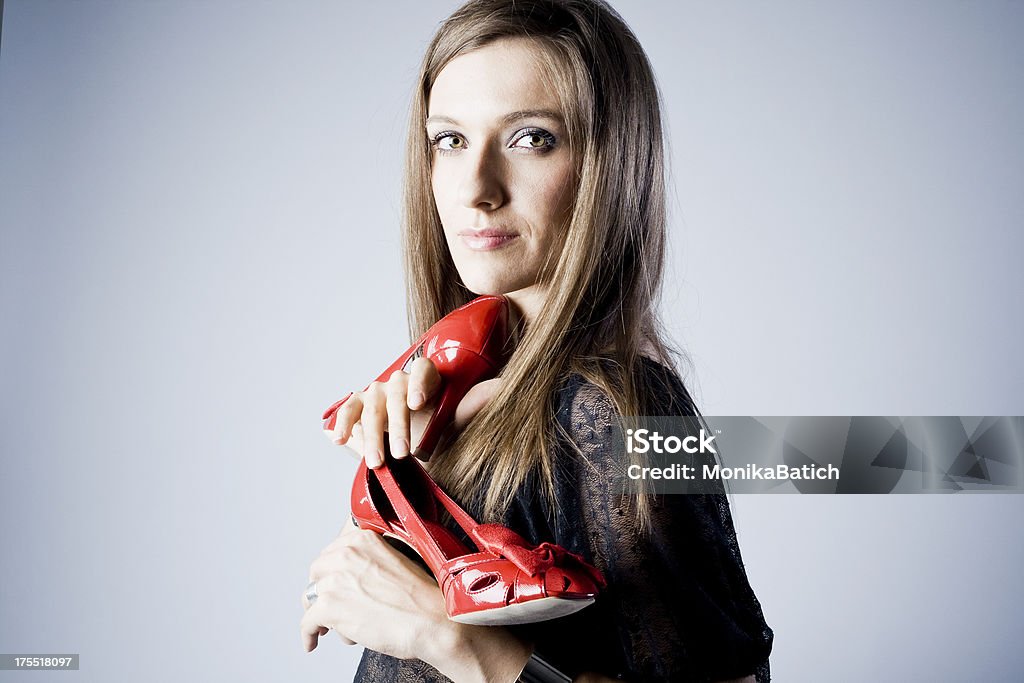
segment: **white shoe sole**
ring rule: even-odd
[[[500,625],[510,625],[539,622],[562,617],[576,612],[594,603],[595,598],[575,599],[548,597],[534,600],[524,603],[477,611],[449,618],[453,621],[466,624],[491,626]]]

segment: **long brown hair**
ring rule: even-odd
[[[619,15],[602,0],[470,0],[444,22],[427,49],[412,105],[407,148],[404,245],[410,329],[415,339],[442,316],[476,296],[461,283],[444,238],[431,189],[431,152],[424,130],[431,88],[442,69],[454,58],[495,41],[510,38],[527,39],[544,57],[561,104],[578,176],[575,206],[565,228],[563,248],[540,277],[551,284],[543,309],[521,336],[503,375],[502,389],[458,438],[431,463],[431,474],[456,497],[479,497],[481,482],[491,482],[482,497],[484,518],[499,519],[530,471],[539,468],[543,495],[553,498],[552,438],[556,427],[553,401],[557,387],[572,372],[601,387],[621,416],[647,414],[645,399],[653,391],[640,368],[643,352],[665,365],[673,365],[656,313],[663,271],[665,244],[664,151],[658,92],[650,64],[637,39]],[[638,497],[640,521],[648,519],[645,497]]]

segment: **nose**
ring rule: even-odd
[[[484,145],[480,145],[476,150],[468,150],[464,157],[464,173],[459,190],[459,201],[468,208],[487,210],[498,209],[506,200],[506,193],[504,173],[501,159]]]

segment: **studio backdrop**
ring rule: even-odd
[[[298,631],[309,564],[344,524],[355,460],[321,436],[319,415],[334,399],[364,384],[408,345],[399,240],[401,159],[409,100],[422,50],[456,2],[5,1],[0,60],[0,653],[79,653],[79,671],[0,672],[0,681],[349,681],[360,653],[331,636],[308,655]],[[723,416],[992,416],[1024,414],[1023,299],[1024,149],[1020,2],[656,2],[614,2],[649,53],[662,91],[671,165],[669,270],[662,305],[669,332],[690,357],[684,375],[705,414]],[[733,509],[749,579],[777,636],[771,662],[776,681],[1017,680],[1024,669],[1020,530],[1024,501],[1020,494],[736,495]]]

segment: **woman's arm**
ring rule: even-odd
[[[514,682],[534,649],[504,628],[459,624],[448,619],[440,590],[432,579],[417,565],[392,547],[377,533],[358,529],[349,522],[336,540],[327,546],[311,567],[310,582],[316,582],[317,598],[311,606],[303,595],[306,613],[302,620],[301,630],[306,651],[316,649],[319,637],[334,629],[347,644],[357,643],[370,649],[402,659],[419,658],[455,681]]]
[[[356,644],[402,659],[419,658],[455,682],[510,683],[515,682],[533,651],[533,646],[501,627],[460,624],[447,619],[441,594],[435,582],[417,565],[393,548],[376,533],[357,529],[349,521],[336,540],[327,546],[311,567],[310,581],[316,581],[318,598],[311,606],[303,594],[303,606],[308,610],[301,624],[306,651],[317,648],[319,637],[335,630],[346,644]],[[588,672],[576,677],[574,683],[623,683],[598,673]],[[752,677],[727,683],[754,683]]]

